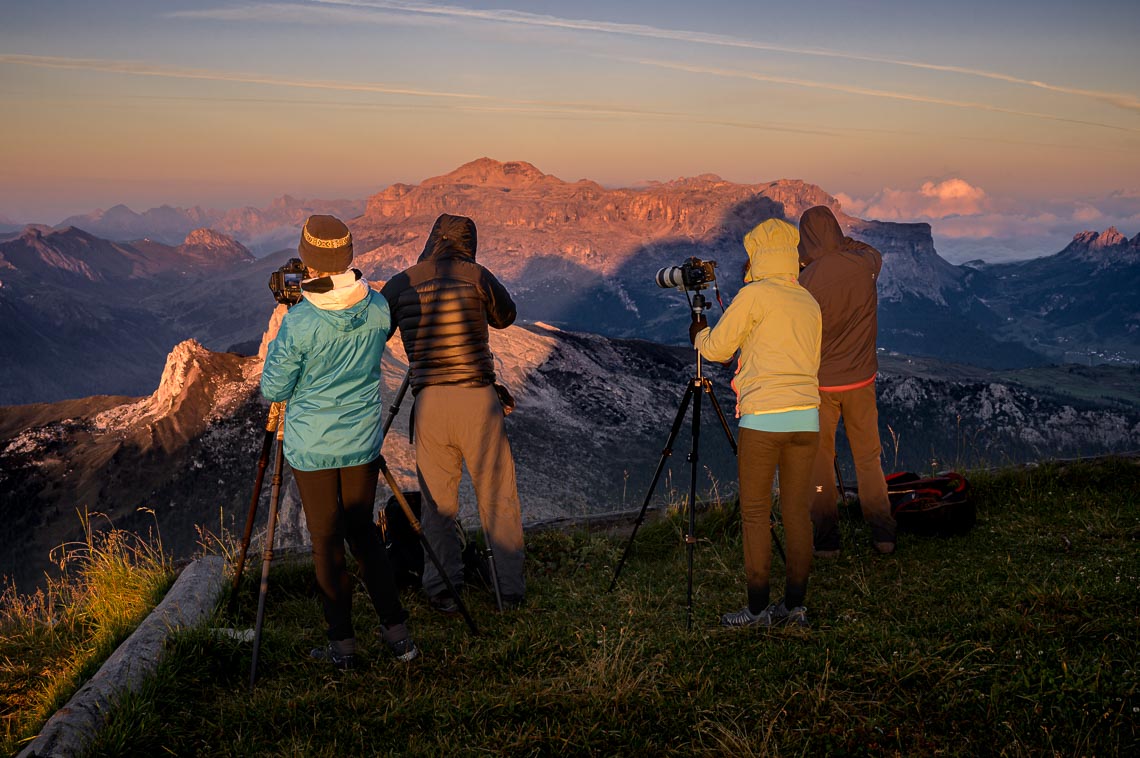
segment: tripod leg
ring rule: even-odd
[[[665,466],[667,459],[672,455],[672,447],[683,421],[685,413],[694,394],[693,384],[689,383],[672,425],[667,441],[661,455],[655,472],[647,491],[639,514],[634,524],[633,530],[613,575],[609,591],[613,591],[625,563],[628,557],[638,530],[644,521],[648,507]]]
[[[837,455],[833,456],[833,465],[840,497],[845,507],[848,505],[848,499]]]
[[[692,446],[689,454],[690,468],[690,483],[688,507],[688,532],[685,537],[687,556],[687,629],[692,629],[693,564],[696,539],[695,534],[695,505],[699,451],[701,396],[701,391],[695,391],[693,401],[693,414],[691,427],[692,435]],[[695,388],[695,379],[694,384],[690,385],[691,390]]]
[[[448,589],[455,598],[461,612],[472,634],[478,635],[478,630],[463,601],[447,574],[440,563],[437,556],[424,535],[422,527],[411,508],[390,471],[382,454],[379,458],[380,470],[405,515],[411,528],[415,531],[420,540],[425,552],[443,579]]]
[[[231,614],[236,606],[238,588],[244,571],[244,567],[250,543],[260,496],[270,453],[272,447],[275,427],[267,427],[264,436],[246,522],[234,574],[228,605],[228,609]]]
[[[281,493],[282,477],[284,461],[283,448],[283,425],[279,425],[277,432],[277,446],[272,483],[270,510],[262,562],[261,581],[255,627],[249,685],[252,690],[255,683],[268,586],[269,572],[273,556],[273,543]]]
[[[486,554],[491,574],[491,578],[494,590],[496,602],[496,606],[499,612],[503,613],[503,605],[493,548],[488,540]]]
[[[381,440],[384,440],[399,410],[410,384],[410,368],[401,383],[390,406],[388,415],[383,424],[382,429]]]
[[[738,453],[736,440],[732,433],[729,423],[715,395],[712,390],[712,385],[711,380],[703,377],[702,382],[704,391],[709,397],[712,405],[716,413],[722,429],[734,455]]]

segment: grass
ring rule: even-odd
[[[844,554],[814,567],[807,601],[813,629],[760,632],[717,627],[718,614],[744,604],[738,521],[727,507],[701,517],[694,573],[694,625],[686,631],[685,564],[680,517],[644,526],[614,593],[605,592],[626,540],[599,533],[546,533],[529,536],[529,606],[519,613],[495,615],[490,596],[472,590],[465,596],[484,633],[473,638],[460,620],[436,617],[416,595],[406,596],[423,657],[410,665],[395,665],[376,638],[376,619],[362,592],[354,604],[362,669],[342,674],[306,657],[324,638],[309,565],[281,562],[272,572],[257,687],[247,689],[251,646],[200,629],[177,636],[156,678],[139,694],[126,699],[96,743],[91,755],[371,755],[507,754],[976,755],[1129,755],[1140,751],[1140,637],[1137,633],[1140,604],[1140,464],[1118,459],[972,476],[980,522],[969,535],[951,539],[904,537],[894,557],[873,556],[864,524],[844,522]],[[216,626],[252,627],[256,569],[249,574],[235,617],[218,617]],[[773,574],[778,589],[783,566],[777,557]]]
[[[62,574],[31,595],[19,595],[9,584],[0,597],[0,716],[4,722],[0,753],[12,754],[35,735],[50,716],[88,679],[159,601],[172,582],[174,571],[163,555],[159,537],[144,538],[113,528],[99,528],[87,514],[81,515],[85,541],[61,546],[55,555]]]

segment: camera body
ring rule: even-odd
[[[268,283],[276,301],[287,306],[292,306],[299,302],[302,296],[301,282],[306,278],[308,269],[299,258],[291,258],[288,262],[277,270],[271,273]]]
[[[714,283],[716,279],[715,272],[716,262],[711,260],[707,261],[695,257],[691,257],[678,266],[668,267],[658,270],[655,279],[658,286],[662,288],[677,288],[694,291],[700,290]]]

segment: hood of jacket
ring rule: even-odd
[[[799,258],[797,247],[800,238],[799,233],[794,226],[781,219],[769,219],[758,225],[745,236],[743,242],[749,257],[749,264],[744,276],[745,283],[753,282],[779,275],[790,276],[794,281],[799,271]]]
[[[825,206],[815,206],[805,211],[801,217],[799,227],[800,238],[798,248],[800,262],[804,267],[825,255],[840,251],[843,247],[846,239],[838,222],[831,210]]]
[[[475,262],[477,246],[477,232],[475,223],[469,218],[444,213],[436,219],[422,253],[418,260],[420,262],[450,258],[461,258]]]
[[[367,310],[371,297],[375,294],[366,280],[362,278],[359,271],[351,270],[345,273],[314,280],[307,280],[302,284],[304,300],[311,305],[320,318],[339,331],[350,332],[362,326],[367,320]],[[310,287],[317,286],[312,289],[306,289],[306,284]]]

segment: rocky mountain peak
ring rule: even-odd
[[[1096,242],[1097,246],[1110,247],[1122,244],[1128,239],[1113,226],[1109,226],[1099,237]]]
[[[1104,231],[1099,233],[1091,230],[1082,231],[1074,236],[1070,247],[1093,248],[1100,248],[1113,247],[1127,242],[1127,238],[1112,225]]]
[[[194,339],[188,339],[174,346],[168,356],[158,388],[149,397],[105,411],[95,418],[95,426],[101,433],[116,432],[131,438],[143,450],[155,444],[170,449],[185,442],[188,437],[199,434],[214,420],[231,414],[235,408],[247,399],[254,385],[251,372],[245,368],[253,360],[226,353],[211,352]]]
[[[243,260],[253,260],[254,256],[246,247],[231,237],[209,228],[198,228],[189,233],[182,244],[178,248],[179,253],[197,262],[209,264],[217,264]]]
[[[451,172],[442,176],[423,181],[423,186],[431,186],[451,184],[472,184],[493,187],[511,189],[529,186],[546,179],[547,175],[530,163],[523,161],[501,162],[487,157],[483,157],[463,165]]]
[[[1101,233],[1089,230],[1078,233],[1067,247],[1057,255],[1064,257],[1075,257],[1076,259],[1095,263],[1099,268],[1118,263],[1140,260],[1140,234],[1131,240],[1113,226],[1111,226]]]

